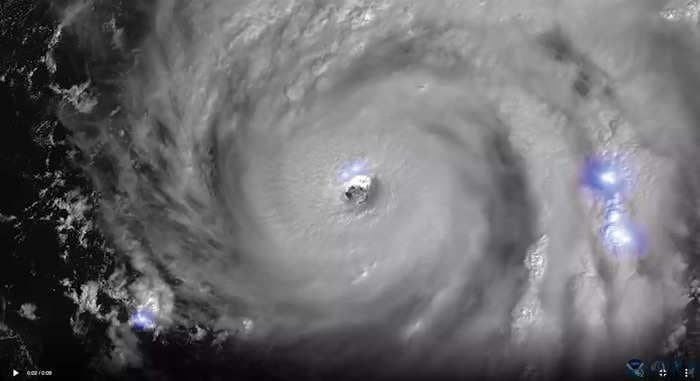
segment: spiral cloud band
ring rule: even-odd
[[[660,8],[648,1],[304,1],[160,0],[147,9],[149,27],[120,48],[128,64],[102,79],[96,73],[98,107],[90,116],[66,106],[62,116],[88,160],[85,166],[103,195],[103,226],[149,285],[159,324],[203,325],[233,332],[247,346],[270,345],[321,372],[357,362],[366,374],[520,375],[529,371],[543,378],[560,376],[565,362],[571,380],[622,365],[630,358],[673,350],[673,333],[682,324],[690,250],[685,243],[692,221],[676,194],[693,191],[697,175],[686,171],[697,161],[694,105],[686,98],[699,74],[684,62],[697,58],[697,38],[687,26],[663,19]],[[644,232],[646,256],[621,258],[610,254],[598,234],[607,208],[578,181],[587,157],[624,151],[637,177],[623,202],[626,215]]]

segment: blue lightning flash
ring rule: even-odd
[[[618,258],[637,258],[645,255],[645,240],[640,230],[634,224],[621,214],[616,214],[619,218],[612,220],[606,220],[601,231],[603,244],[609,253]]]
[[[366,162],[360,159],[355,159],[341,165],[337,172],[337,177],[339,182],[343,183],[347,182],[356,176],[361,175],[367,175],[368,171],[368,166]]]
[[[627,217],[624,206],[624,196],[631,191],[633,183],[631,172],[621,155],[608,155],[604,156],[591,156],[585,160],[581,176],[582,185],[591,191],[596,198],[604,202],[603,221],[601,231],[601,239],[603,247],[611,254],[618,258],[637,258],[645,255],[646,243],[644,237],[640,229]]]
[[[152,330],[155,326],[155,318],[153,313],[150,309],[146,308],[139,308],[132,314],[129,323],[134,329],[141,331]]]
[[[581,178],[583,185],[590,190],[597,196],[607,199],[628,192],[631,186],[631,175],[629,169],[620,156],[607,155],[609,156],[592,156],[586,159],[584,165]]]

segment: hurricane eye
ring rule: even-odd
[[[373,186],[373,181],[371,177],[366,175],[357,175],[344,184],[344,195],[346,200],[359,205],[366,202],[370,196]]]

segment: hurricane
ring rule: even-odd
[[[700,55],[696,23],[663,15],[668,2],[533,0],[506,1],[308,0],[153,0],[140,5],[118,5],[139,15],[132,24],[106,30],[97,20],[107,19],[118,2],[68,2],[61,8],[66,32],[77,36],[85,52],[101,63],[90,68],[89,102],[63,101],[57,110],[81,156],[76,160],[100,193],[100,227],[141,278],[130,287],[140,322],[148,315],[147,327],[205,326],[230,332],[237,344],[271,358],[284,357],[316,377],[367,379],[469,379],[595,379],[635,358],[677,350],[679,330],[683,332],[698,207],[698,59]]]

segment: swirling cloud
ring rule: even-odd
[[[563,361],[576,357],[582,375],[589,376],[598,362],[620,364],[639,353],[652,354],[682,316],[685,259],[667,228],[685,223],[676,210],[657,207],[675,201],[668,193],[678,170],[676,164],[690,149],[664,154],[693,133],[678,94],[682,87],[659,80],[673,78],[655,52],[697,48],[645,3],[621,1],[611,5],[522,1],[507,7],[496,2],[380,2],[206,1],[193,3],[162,0],[154,4],[151,28],[139,39],[130,64],[119,70],[116,89],[102,92],[103,118],[88,119],[66,109],[63,120],[73,128],[75,142],[91,158],[86,168],[104,194],[104,225],[141,272],[181,304],[164,308],[164,320],[240,331],[243,342],[294,346],[295,357],[333,350],[336,354],[320,363],[333,366],[376,356],[385,371],[468,373],[506,375],[534,364],[544,376],[556,376]],[[626,151],[643,174],[625,209],[648,231],[649,257],[622,260],[608,255],[597,234],[605,208],[578,186],[585,157],[608,151]],[[357,162],[371,183],[365,203],[348,202],[343,170]],[[675,32],[684,43],[659,45],[659,39]],[[660,139],[649,144],[650,132]],[[652,97],[655,107],[643,108]]]

